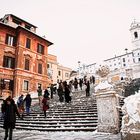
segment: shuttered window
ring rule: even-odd
[[[15,58],[10,57],[8,56],[4,56],[3,63],[3,67],[11,68],[14,69],[15,67]]]
[[[25,59],[25,70],[29,70],[30,62],[30,60],[29,59]]]
[[[44,46],[38,43],[37,48],[37,52],[39,53],[44,54]]]
[[[38,73],[41,74],[42,74],[42,64],[40,62],[38,65]]]
[[[7,44],[9,46],[15,46],[16,41],[14,36],[7,34],[6,37],[5,44]]]
[[[31,39],[27,38],[26,39],[26,48],[30,49],[31,41]]]

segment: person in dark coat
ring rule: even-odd
[[[64,84],[64,90],[65,102],[69,103],[71,101],[70,90],[68,85],[66,81],[62,84]]]
[[[4,117],[4,122],[3,127],[5,130],[5,136],[4,140],[7,140],[8,136],[8,130],[9,132],[9,140],[12,140],[12,135],[14,127],[15,129],[16,117],[16,113],[17,115],[20,119],[20,115],[17,109],[17,107],[14,101],[11,97],[10,95],[6,100],[5,102],[4,109],[5,116]]]
[[[83,80],[81,79],[80,78],[79,83],[80,88],[82,91]]]
[[[50,87],[51,95],[51,99],[53,99],[54,89],[53,85],[52,83]]]
[[[46,112],[49,108],[49,97],[45,96],[45,93],[42,101],[43,106],[44,116],[46,119]]]
[[[22,120],[24,115],[23,116],[24,113],[24,109],[25,111],[24,106],[24,101],[23,97],[25,96],[21,95],[20,95],[17,101],[18,111],[20,113]]]
[[[32,100],[30,94],[28,93],[25,98],[24,100],[26,108],[26,114],[29,115],[30,113],[30,109]]]
[[[89,96],[90,96],[90,84],[89,80],[88,80],[85,85],[86,85],[86,97]]]
[[[75,78],[74,83],[73,83],[75,91],[78,91],[78,82],[77,78]]]
[[[44,95],[46,98],[50,96],[48,95],[50,95],[48,90],[46,88],[44,91]]]
[[[64,99],[63,95],[64,97],[63,88],[62,82],[58,84],[60,85],[59,86],[57,90],[59,98],[59,101],[62,102],[64,101]]]

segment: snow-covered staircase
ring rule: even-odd
[[[38,105],[38,103],[35,104],[32,108],[31,114],[28,117],[25,113],[24,120],[17,119],[16,125],[16,129],[32,130],[47,131],[92,131],[96,130],[97,124],[97,110],[96,101],[94,96],[87,97],[85,96],[85,92],[81,91],[79,92],[74,92],[71,94],[72,98],[72,102],[70,103],[61,103],[58,101],[58,97],[56,94],[53,99],[50,100],[50,108],[47,112],[47,116],[45,119],[42,111]],[[0,127],[2,127],[2,119],[0,122]]]
[[[75,92],[71,93],[72,99],[71,103],[61,103],[58,101],[58,97],[56,94],[53,99],[50,100],[50,108],[47,112],[47,116],[45,119],[44,117],[42,109],[39,107],[37,98],[36,102],[34,98],[34,105],[32,105],[31,112],[29,116],[28,117],[25,113],[24,120],[18,119],[17,120],[16,125],[16,129],[29,130],[48,131],[92,131],[96,130],[98,121],[97,110],[96,99],[94,95],[89,96],[91,97],[86,97],[85,95],[85,91],[77,91],[79,92]],[[1,128],[3,124],[3,120],[0,120],[0,126]],[[121,125],[122,112],[120,112],[120,123]],[[120,100],[120,105],[123,105],[123,99]]]

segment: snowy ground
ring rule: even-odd
[[[13,135],[13,140],[121,140],[121,138],[120,134],[115,135],[111,134],[95,132],[47,132],[31,131],[24,131],[14,130]],[[4,139],[4,129],[0,128],[0,140]]]

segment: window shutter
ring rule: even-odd
[[[13,68],[14,70],[15,66],[15,58],[11,58],[12,60],[12,64],[11,68]]]
[[[3,67],[6,67],[7,57],[5,55],[3,58]]]
[[[13,46],[16,46],[16,43],[17,39],[14,35],[13,40]]]
[[[6,44],[8,44],[8,34],[6,34],[5,43]]]
[[[14,81],[12,80],[10,80],[9,86],[9,90],[13,91],[14,87]]]

